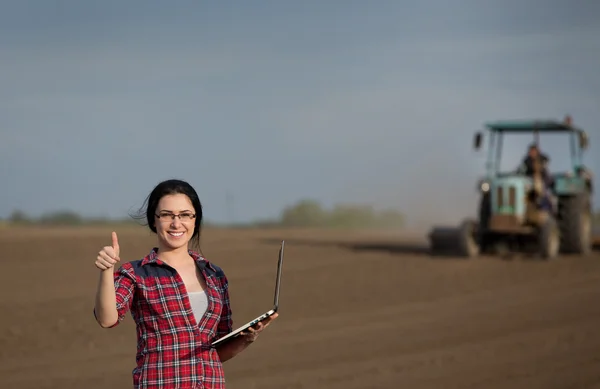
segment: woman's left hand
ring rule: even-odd
[[[270,325],[270,323],[278,317],[278,313],[276,313],[271,316],[263,321],[258,323],[254,327],[249,327],[246,331],[242,331],[241,334],[247,342],[253,342],[257,339],[259,335],[264,329]]]

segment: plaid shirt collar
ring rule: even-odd
[[[154,247],[147,256],[143,258],[141,262],[141,266],[144,266],[148,264],[156,263],[157,265],[161,265],[166,264],[158,258],[158,247]],[[207,267],[214,272],[217,270],[203,257],[199,254],[191,250],[188,250],[188,254],[194,259],[197,265],[201,268]]]

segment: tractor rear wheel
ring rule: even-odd
[[[561,251],[567,253],[571,253],[587,255],[592,251],[592,213],[589,193],[583,193],[573,196],[563,197],[559,198],[558,217],[561,236]]]

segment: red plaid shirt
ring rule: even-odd
[[[189,251],[205,278],[207,284],[208,308],[198,323],[194,317],[183,281],[175,269],[158,259],[156,247],[147,256],[140,260],[124,263],[115,274],[116,300],[119,320],[111,327],[118,325],[129,309],[137,327],[137,343],[136,366],[132,371],[134,387],[151,389],[174,388],[184,389],[188,388],[225,389],[225,382],[223,367],[215,348],[210,343],[232,331],[232,321],[227,278],[221,269],[196,253]]]

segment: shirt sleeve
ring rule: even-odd
[[[221,285],[223,293],[223,297],[221,314],[217,328],[217,338],[224,336],[232,332],[233,328],[232,313],[230,303],[228,287],[228,281],[226,276],[223,273],[220,278],[221,278]]]
[[[118,320],[108,328],[112,328],[118,325],[124,318],[126,314],[131,308],[133,300],[135,288],[135,277],[131,265],[127,263],[120,267],[117,272],[114,273],[114,278],[116,305],[118,316]],[[94,315],[96,318],[96,313],[94,308]]]

